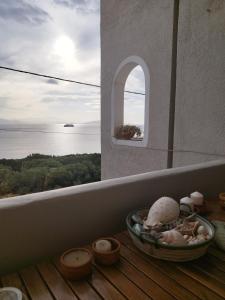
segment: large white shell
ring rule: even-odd
[[[162,233],[162,238],[160,239],[162,243],[163,242],[168,244],[179,245],[186,245],[187,243],[187,241],[185,240],[183,235],[179,232],[173,229],[172,230],[166,231]]]
[[[161,197],[152,205],[149,211],[147,218],[144,225],[147,226],[154,226],[159,224],[163,224],[171,222],[175,220],[179,217],[180,210],[179,209],[179,204],[173,199],[169,197]]]

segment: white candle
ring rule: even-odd
[[[191,198],[187,197],[182,197],[184,198],[180,199],[180,204],[184,204],[189,206],[191,209],[192,211],[193,209],[193,200]]]
[[[95,244],[95,248],[97,251],[108,252],[112,250],[112,245],[110,241],[106,240],[98,240]]]
[[[197,192],[193,192],[190,196],[193,201],[193,204],[196,205],[203,205],[204,200],[204,196],[200,193],[196,191]]]
[[[89,262],[90,258],[90,256],[88,252],[86,251],[79,250],[75,250],[68,253],[64,256],[64,261],[65,265],[72,267],[79,267],[83,265],[84,265]]]

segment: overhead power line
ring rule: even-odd
[[[77,84],[82,85],[98,88],[101,88],[101,85],[94,84],[90,83],[84,82],[68,79],[63,78],[39,73],[27,71],[13,68],[6,67],[4,66],[0,66],[0,69],[2,69],[10,71],[22,73],[45,78],[52,79],[60,81],[68,82]],[[141,92],[125,90],[124,92],[132,94],[141,95],[145,95],[145,93],[141,93]]]

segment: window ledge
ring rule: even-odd
[[[112,143],[115,145],[127,146],[138,147],[147,147],[147,141],[144,139],[133,139],[129,140],[123,139],[118,139],[114,137],[112,137]]]

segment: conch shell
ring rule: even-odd
[[[168,231],[166,231],[162,233],[162,237],[160,239],[161,242],[168,244],[179,245],[179,246],[186,245],[187,243],[187,241],[185,240],[183,235],[179,232],[174,229]]]
[[[179,217],[180,212],[179,205],[175,200],[169,197],[161,197],[152,205],[149,211],[146,221],[144,221],[144,227],[150,227],[171,222],[175,220]]]

